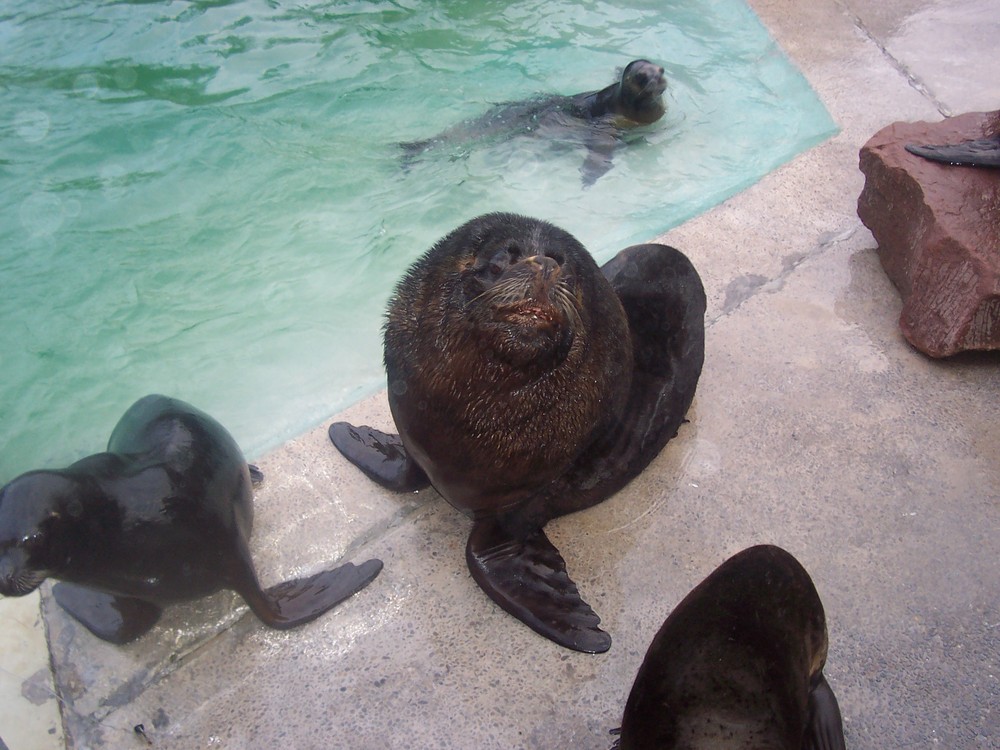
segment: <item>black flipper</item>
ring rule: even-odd
[[[254,613],[268,626],[278,629],[289,629],[312,621],[369,584],[382,570],[383,562],[373,558],[358,566],[347,563],[335,569],[323,571],[312,576],[283,582],[262,591],[255,586],[239,591]]]
[[[590,187],[602,176],[612,169],[613,163],[613,155],[619,141],[614,132],[606,128],[601,129],[595,125],[595,129],[588,133],[585,142],[587,149],[587,154],[580,170],[582,177],[582,185],[584,189]]]
[[[989,167],[1000,168],[1000,135],[990,138],[975,140],[970,140],[955,144],[927,145],[906,144],[905,149],[911,153],[933,161],[960,166]]]
[[[540,634],[564,647],[587,653],[603,653],[611,647],[611,636],[597,626],[601,619],[580,596],[577,587],[567,574],[564,559],[539,528],[522,540],[509,533],[496,518],[476,521],[468,541],[466,555],[469,568],[475,581],[499,606]]]
[[[162,610],[159,606],[143,600],[113,595],[66,582],[59,582],[53,588],[53,595],[60,606],[98,638],[119,645],[132,641],[149,631],[160,618]]]
[[[398,436],[385,433],[367,426],[354,426],[344,422],[338,422],[331,425],[328,432],[331,441],[342,454],[372,480],[388,489],[401,492],[414,491],[428,487],[430,482],[423,470],[408,456]]]
[[[418,162],[420,158],[426,151],[432,147],[434,141],[430,139],[424,140],[408,142],[401,142],[397,144],[402,152],[400,160],[401,167],[404,172],[408,172],[412,166]]]
[[[831,688],[822,673],[820,672],[809,694],[809,720],[803,745],[803,750],[846,750],[841,714],[837,700]]]

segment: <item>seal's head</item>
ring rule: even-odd
[[[477,332],[477,345],[474,350],[486,350],[515,367],[536,373],[556,366],[565,359],[573,343],[579,323],[579,304],[576,281],[571,269],[565,265],[565,254],[557,247],[536,247],[512,237],[506,237],[497,242],[488,244],[469,257],[460,275],[470,329]]]
[[[619,85],[618,103],[621,109],[620,114],[639,124],[650,124],[661,118],[666,111],[662,96],[666,88],[666,81],[663,67],[642,58],[629,63],[623,71]]]
[[[609,423],[627,397],[632,365],[631,341],[625,315],[618,298],[585,248],[570,234],[546,222],[510,214],[497,213],[478,217],[450,233],[414,264],[399,285],[390,304],[385,333],[385,355],[391,411],[407,450],[425,470],[435,486],[459,509],[497,511],[525,498],[530,490],[562,474],[595,433]]]
[[[390,310],[387,332],[387,358],[391,364],[408,359],[417,345],[430,343],[443,359],[459,359],[471,370],[465,379],[478,380],[484,365],[503,368],[505,381],[528,382],[578,356],[583,334],[597,322],[585,308],[588,299],[605,294],[605,283],[588,253],[573,236],[550,224],[509,214],[490,214],[460,227],[417,262],[400,284]],[[423,361],[422,371],[435,365]],[[520,387],[508,382],[508,390]]]
[[[82,510],[78,500],[72,499],[75,483],[62,475],[52,472],[30,472],[19,477],[0,489],[0,594],[7,596],[22,596],[32,592],[51,574],[57,562],[53,553],[67,521]]]

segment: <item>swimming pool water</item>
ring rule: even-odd
[[[649,0],[513,2],[282,2],[278,0],[101,3],[13,0],[0,9],[0,339],[4,376],[0,381],[0,484],[31,468],[59,466],[102,449],[118,416],[139,396],[156,391],[184,399],[217,416],[252,457],[310,427],[383,384],[380,331],[382,311],[393,285],[411,261],[452,228],[481,212],[506,209],[550,220],[576,235],[602,262],[626,244],[646,240],[746,187],[778,165],[836,131],[826,110],[744,3],[733,0]],[[403,172],[396,143],[428,137],[497,103],[541,92],[568,94],[603,88],[627,62],[642,56],[666,67],[668,114],[616,154],[614,168],[589,189],[580,188],[581,150],[527,139],[464,145],[439,150]]]

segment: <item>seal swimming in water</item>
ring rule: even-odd
[[[674,248],[653,244],[627,247],[600,269],[576,238],[547,222],[500,212],[478,217],[443,238],[411,267],[400,282],[388,307],[384,343],[389,405],[399,436],[338,421],[328,431],[335,446],[374,481],[399,492],[432,485],[455,507],[473,519],[466,560],[476,582],[499,605],[539,633],[568,648],[594,653],[608,650],[612,641],[567,574],[564,560],[542,531],[547,520],[600,503],[638,475],[677,431],[692,400],[703,362],[705,297],[700,278],[688,259]]]
[[[370,560],[357,567],[351,564],[261,589],[248,548],[253,516],[251,473],[236,442],[217,420],[181,401],[153,394],[139,400],[126,411],[112,432],[106,452],[87,457],[62,470],[26,472],[0,489],[0,594],[17,597],[31,592],[50,576],[61,580],[52,591],[59,604],[97,636],[118,645],[139,637],[156,623],[165,604],[200,598],[226,588],[237,591],[257,616],[270,627],[285,629],[309,622],[367,585],[383,568],[380,560]]]
[[[571,95],[541,95],[522,101],[498,104],[478,118],[460,124],[429,139],[399,144],[404,152],[404,167],[412,164],[418,155],[436,146],[475,139],[507,138],[522,134],[529,134],[561,140],[579,138],[587,149],[587,156],[581,170],[584,186],[591,185],[612,167],[613,152],[622,142],[624,134],[635,127],[654,123],[663,116],[665,109],[662,95],[666,88],[663,68],[647,60],[639,59],[631,62],[624,68],[618,80],[601,90]]]
[[[777,546],[763,545],[749,548],[728,559],[693,590],[673,610],[653,640],[640,667],[625,708],[617,747],[621,750],[761,750],[845,750],[841,715],[836,698],[823,673],[829,646],[823,605],[808,573],[792,555]]]

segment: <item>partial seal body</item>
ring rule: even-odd
[[[654,638],[637,675],[623,714],[619,750],[753,750],[764,748],[771,750],[844,750],[842,720],[837,701],[823,674],[828,647],[824,609],[809,575],[793,556],[776,546],[764,545],[749,548],[727,560],[701,583],[674,609]]]
[[[404,166],[410,166],[419,154],[437,146],[491,138],[504,139],[520,135],[532,135],[559,141],[578,141],[587,147],[587,156],[581,171],[584,186],[591,185],[612,167],[613,152],[629,130],[654,123],[662,117],[666,110],[663,97],[666,86],[663,67],[640,58],[629,63],[616,81],[603,89],[572,95],[540,95],[526,100],[499,104],[478,118],[457,125],[429,139],[399,144],[404,152]]]
[[[248,547],[253,518],[251,473],[235,441],[217,421],[186,403],[155,394],[139,400],[124,414],[111,435],[106,453],[89,456],[62,470],[28,472],[0,489],[0,593],[11,597],[31,592],[48,576],[62,580],[53,590],[58,602],[98,636],[120,644],[142,635],[156,622],[164,605],[200,598],[225,588],[236,590],[260,618],[271,627],[286,628],[310,621],[371,581],[381,569],[381,561],[370,561],[357,568],[351,564],[304,579],[286,582],[265,591],[259,585]]]
[[[549,223],[510,214],[491,214],[472,220],[442,239],[405,274],[390,302],[385,331],[385,356],[389,402],[399,436],[337,422],[329,428],[333,444],[372,479],[395,490],[413,490],[429,483],[474,522],[466,557],[474,579],[496,602],[537,631],[566,647],[593,652],[608,650],[611,640],[566,573],[564,560],[542,531],[547,520],[600,503],[638,474],[676,432],[693,397],[703,358],[705,297],[698,274],[680,252],[659,244],[628,247],[601,270],[577,239]]]

